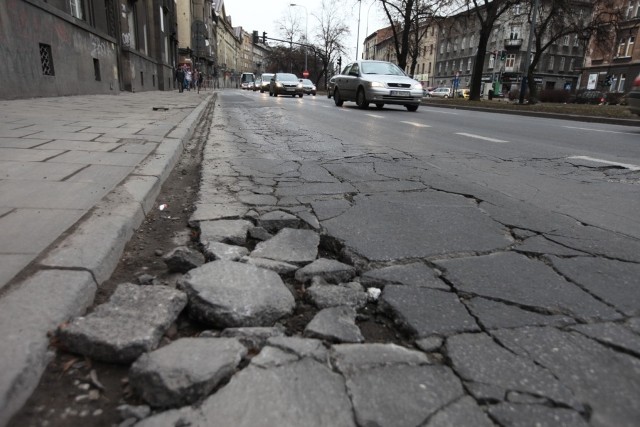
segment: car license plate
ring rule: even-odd
[[[407,97],[410,96],[410,92],[406,91],[396,91],[392,90],[390,93],[391,96],[403,96]]]
[[[296,89],[288,87],[284,89],[287,91],[293,91]]]

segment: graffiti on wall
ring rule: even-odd
[[[104,57],[110,55],[110,50],[111,44],[103,39],[98,37],[93,34],[90,34],[90,42],[92,47],[91,50],[91,56],[94,58]]]

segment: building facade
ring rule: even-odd
[[[623,14],[623,21],[615,28],[611,28],[612,45],[601,43],[594,39],[589,42],[589,47],[581,77],[580,89],[594,89],[615,92],[626,93],[630,90],[634,78],[640,74],[640,0],[619,0],[616,4],[616,9],[621,10]]]
[[[170,90],[174,87],[173,72],[176,60],[176,19],[174,2],[163,0],[5,0],[0,3],[0,51],[5,59],[0,65],[0,71],[4,84],[0,86],[0,98],[4,99],[91,94],[110,94],[125,91]]]

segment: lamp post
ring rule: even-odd
[[[368,31],[368,27],[369,15],[371,7],[375,4],[375,0],[374,0],[369,7],[368,11],[367,12],[367,18],[365,34],[365,41],[368,36],[369,36]],[[365,56],[368,57],[364,59],[371,59],[373,58],[369,58],[368,52],[368,48],[365,54]]]
[[[362,1],[360,0],[358,0],[359,4],[358,24],[357,34],[356,47],[356,55],[355,60],[358,60],[359,38],[360,23],[361,9],[361,5]]]
[[[302,5],[293,3],[290,4],[291,7],[301,7],[305,9],[306,20],[305,27],[305,70],[303,71],[307,72],[308,71],[307,64],[308,46],[307,48],[308,40],[308,12],[306,7]]]

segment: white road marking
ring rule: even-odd
[[[384,118],[384,116],[377,115],[373,114],[366,114],[366,115],[371,117],[374,118]]]
[[[587,156],[571,156],[567,159],[575,159],[584,160],[611,165],[618,166],[628,169],[632,171],[640,171],[640,166],[636,165],[609,161],[607,160],[594,158]]]
[[[623,132],[607,130],[597,129],[587,128],[568,126],[562,126],[569,129],[585,130],[586,131],[600,132],[609,133],[620,134],[637,135],[637,133],[627,132]]]
[[[429,125],[427,125],[420,123],[405,121],[400,121],[400,123],[403,123],[411,125],[417,127],[421,128],[432,127]]]
[[[509,141],[486,137],[478,135],[466,133],[455,133],[462,136],[484,140],[491,142],[500,143],[508,143]]]

